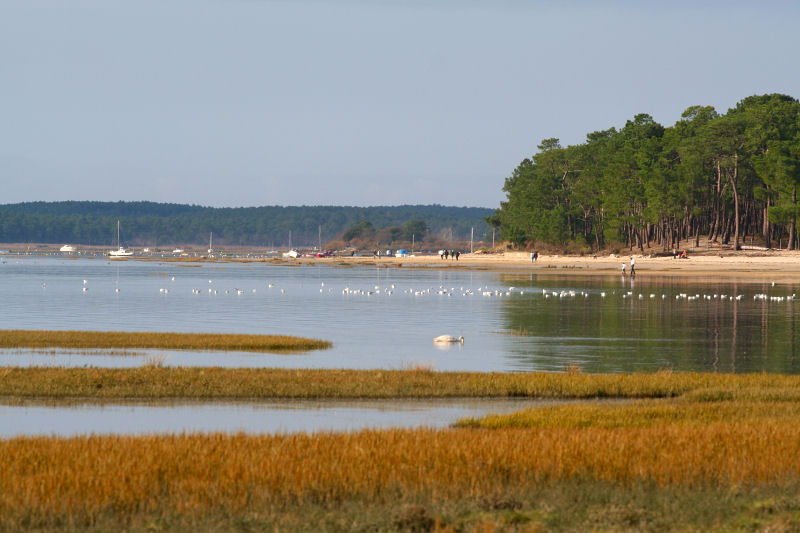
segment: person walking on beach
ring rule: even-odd
[[[625,272],[626,266],[625,262],[623,262],[621,267],[622,275],[625,276]]]
[[[448,258],[449,252],[448,250],[444,250],[444,259],[447,260]]]
[[[631,255],[630,262],[630,270],[631,276],[634,276],[635,274],[635,258],[632,256]]]
[[[455,251],[455,257],[456,261],[458,261],[460,256],[460,251]]]

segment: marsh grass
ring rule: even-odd
[[[650,374],[596,375],[573,372],[554,374],[484,374],[436,372],[425,368],[391,371],[171,368],[149,367],[131,369],[0,368],[0,394],[9,398],[148,398],[336,398],[455,397],[632,398],[624,402],[592,401],[546,406],[508,415],[463,420],[454,428],[277,435],[192,434],[152,436],[21,437],[0,441],[0,530],[131,530],[426,531],[478,531],[601,530],[624,531],[750,530],[793,531],[800,529],[800,380],[797,376],[691,374],[666,371]]]
[[[147,353],[143,351],[126,349],[78,349],[46,348],[20,348],[16,349],[6,349],[8,353],[12,353],[16,355],[30,355],[31,353],[55,356],[66,355],[95,356],[111,356],[134,357],[139,357]]]
[[[327,341],[287,336],[265,335],[186,333],[71,331],[33,330],[0,330],[0,348],[37,348],[98,349],[102,348],[196,350],[264,352],[294,352],[328,348],[333,345]]]
[[[18,438],[0,441],[0,479],[4,488],[0,502],[0,529],[115,527],[160,520],[170,529],[180,525],[187,528],[235,520],[296,530],[426,530],[437,527],[448,530],[480,530],[487,525],[504,530],[528,525],[535,529],[581,529],[582,525],[618,530],[686,530],[688,523],[705,530],[744,516],[751,525],[755,518],[767,523],[796,524],[800,505],[800,425],[769,422],[724,422],[692,427],[670,425],[657,427],[395,430],[267,436],[185,435],[132,437]],[[723,502],[736,502],[737,508],[716,507]]]
[[[149,354],[145,359],[143,365],[144,367],[153,368],[163,368],[165,363],[166,359],[165,355],[161,354]]]
[[[172,367],[102,368],[0,367],[0,396],[35,396],[101,398],[250,398],[255,399],[278,398],[314,399],[335,398],[489,398],[597,399],[616,398],[640,399],[683,397],[700,402],[740,399],[745,400],[796,400],[800,395],[800,376],[790,376],[759,374],[737,375],[662,372],[635,374],[589,374],[576,372],[554,373],[494,373],[440,372],[422,366],[406,370],[274,369]]]
[[[760,388],[758,375],[729,377],[700,374],[662,374],[600,375],[584,374],[439,372],[421,368],[410,370],[262,369],[175,367],[167,368],[98,368],[9,367],[0,369],[0,396],[29,396],[127,398],[183,397],[188,398],[452,398],[458,397],[595,398],[654,398],[673,397],[710,386],[733,388],[744,386]],[[800,383],[800,378],[776,377],[779,383],[770,385],[790,389]]]
[[[501,428],[634,428],[670,425],[690,426],[717,423],[734,420],[738,422],[791,422],[800,424],[800,404],[790,401],[758,400],[744,400],[709,402],[699,402],[681,398],[673,400],[640,400],[623,403],[602,403],[596,402],[540,407],[503,415],[490,415],[478,418],[465,418],[455,424],[460,427]]]

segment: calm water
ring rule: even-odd
[[[477,417],[492,413],[505,413],[553,403],[540,401],[483,399],[479,400],[452,400],[312,401],[233,403],[218,402],[212,403],[185,402],[105,404],[90,403],[65,406],[30,403],[26,405],[0,405],[0,437],[6,438],[26,435],[136,434],[196,432],[220,432],[275,433],[358,430],[368,428],[445,427],[464,417]]]
[[[661,369],[743,372],[759,371],[800,373],[796,350],[800,341],[799,300],[775,300],[800,292],[796,285],[698,279],[640,274],[634,283],[618,276],[581,276],[542,272],[510,275],[478,271],[359,267],[350,268],[273,266],[264,264],[171,264],[151,262],[4,256],[0,262],[0,324],[1,328],[256,333],[292,334],[332,340],[334,349],[291,355],[196,352],[134,352],[123,355],[7,350],[0,352],[0,365],[139,366],[151,357],[162,358],[167,365],[280,367],[402,368],[413,363],[431,365],[438,370],[513,371],[560,371],[573,363],[592,373]],[[464,335],[464,345],[434,346],[430,338],[443,334]]]

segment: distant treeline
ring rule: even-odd
[[[488,208],[454,207],[435,205],[360,207],[324,206],[221,208],[147,202],[95,202],[69,201],[65,202],[34,202],[0,205],[0,242],[65,243],[95,245],[116,245],[117,219],[121,222],[122,245],[156,246],[179,244],[206,244],[212,231],[215,245],[285,246],[289,244],[290,232],[293,246],[317,245],[321,229],[323,243],[340,237],[346,229],[365,219],[378,228],[403,225],[413,220],[424,221],[433,236],[464,240],[469,238],[471,228],[475,227],[476,238],[492,231],[483,219],[494,211]]]
[[[544,242],[582,249],[621,245],[642,248],[654,246],[670,249],[689,239],[697,243],[701,235],[719,243],[738,248],[746,238],[768,247],[777,245],[778,238],[795,249],[798,239],[796,228],[798,214],[797,191],[800,180],[800,102],[791,96],[773,94],[747,97],[722,116],[709,106],[690,106],[675,125],[665,128],[646,114],[638,114],[620,130],[613,128],[588,134],[584,144],[562,147],[557,139],[545,139],[534,156],[523,160],[503,185],[508,198],[488,221],[501,229],[504,238],[520,245]]]

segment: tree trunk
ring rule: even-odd
[[[737,188],[736,186],[738,178],[738,152],[735,152],[734,157],[734,168],[730,180],[732,188],[734,203],[734,224],[735,228],[734,235],[734,250],[740,250],[740,231],[739,208],[739,201]]]
[[[725,217],[722,227],[721,233],[721,237],[720,242],[726,245],[729,243],[731,230],[731,222],[730,217]]]
[[[795,250],[795,228],[796,218],[795,214],[796,198],[796,185],[792,191],[792,208],[793,208],[791,220],[789,224],[789,235],[788,250]]]

